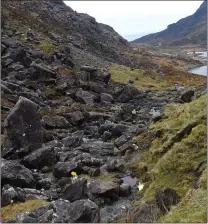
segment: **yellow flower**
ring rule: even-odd
[[[77,173],[73,171],[72,173],[71,171],[71,175],[74,177],[77,176]]]

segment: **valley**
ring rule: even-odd
[[[1,43],[2,65],[1,90],[1,222],[9,223],[105,223],[206,222],[206,164],[207,160],[206,141],[206,109],[207,77],[187,72],[192,68],[206,65],[206,60],[194,52],[204,52],[206,47],[192,44],[180,47],[176,46],[159,46],[143,43],[130,43],[123,38],[110,26],[98,23],[89,15],[77,12],[64,4],[62,0],[33,2],[27,1],[12,2],[2,2],[2,38]]]

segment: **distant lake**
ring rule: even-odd
[[[202,57],[207,57],[207,52],[195,52],[195,53],[200,55]]]
[[[205,66],[199,66],[201,67],[194,68],[188,71],[195,74],[204,75],[202,76],[207,76],[207,68],[208,70],[207,65],[203,65]],[[202,57],[207,57],[207,52],[194,52],[200,55]]]

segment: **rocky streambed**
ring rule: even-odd
[[[177,86],[167,91],[139,91],[131,85],[126,85],[112,82],[110,73],[104,70],[84,65],[76,73],[73,69],[73,64],[70,60],[70,52],[66,49],[59,53],[54,53],[51,58],[36,50],[28,48],[19,42],[5,36],[2,40],[2,80],[1,84],[2,94],[2,149],[1,154],[2,158],[1,169],[2,197],[1,201],[3,208],[12,204],[25,203],[31,200],[46,201],[45,205],[31,210],[27,207],[26,211],[22,211],[17,214],[13,214],[3,221],[28,223],[33,222],[44,223],[53,222],[58,223],[89,222],[114,222],[131,208],[133,202],[140,199],[137,194],[139,181],[128,169],[127,165],[130,158],[126,158],[126,153],[135,153],[139,156],[141,150],[136,141],[136,137],[147,130],[149,125],[162,119],[164,107],[167,103],[182,103],[192,101],[195,91]]]

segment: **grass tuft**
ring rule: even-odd
[[[29,200],[23,203],[17,203],[13,204],[3,207],[2,206],[1,212],[1,216],[4,221],[14,220],[18,214],[26,212],[30,212],[34,211],[39,208],[45,206],[49,204],[49,202],[42,200],[37,199],[33,200]]]

